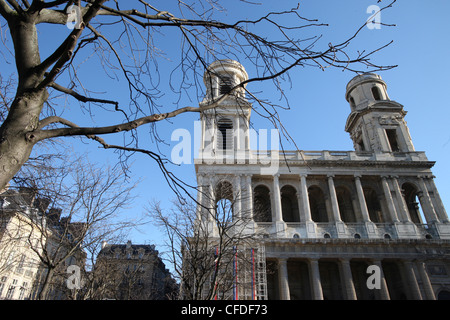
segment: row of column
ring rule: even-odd
[[[407,280],[406,286],[410,288],[411,294],[411,299],[416,300],[436,300],[434,292],[423,261],[419,261],[415,262],[418,271],[421,279],[424,291],[424,296],[421,292],[414,269],[413,262],[409,260],[403,260],[403,267]],[[308,263],[310,284],[311,284],[311,296],[313,300],[324,300],[318,259],[307,259]],[[343,282],[344,297],[348,300],[357,300],[357,297],[355,288],[349,259],[339,259],[340,265],[340,271],[342,276]],[[289,280],[288,278],[287,259],[281,258],[278,261],[278,282],[281,300],[290,300]],[[386,280],[384,274],[381,260],[373,260],[370,262],[380,270],[380,285],[379,289],[372,289],[378,291],[378,298],[381,300],[390,300],[389,292]]]
[[[397,176],[381,176],[381,183],[389,214],[392,222],[411,222],[411,218],[401,189],[399,185]],[[442,201],[433,182],[427,177],[419,176],[418,181],[419,187],[421,191],[419,195],[424,214],[428,223],[437,222],[448,222],[448,217],[443,206]],[[238,217],[244,210],[252,216],[253,210],[253,199],[252,178],[252,174],[237,174],[235,177],[234,188],[233,192],[245,201],[235,201],[236,210]],[[299,206],[301,214],[300,220],[303,222],[310,222],[312,221],[308,195],[307,174],[300,174],[299,197]],[[198,174],[198,185],[200,186],[199,199],[199,203],[203,203],[211,208],[214,208],[214,198],[209,196],[211,203],[202,202],[202,194],[213,194],[214,178],[215,174],[207,175]],[[332,214],[334,222],[342,222],[334,182],[334,175],[327,175],[327,179],[331,204]],[[362,215],[363,222],[371,222],[361,181],[361,175],[355,175],[354,178],[358,201]],[[279,222],[283,221],[282,215],[281,194],[279,179],[279,174],[273,175],[273,197],[275,213],[275,221]],[[433,193],[437,206],[434,205],[430,195],[430,191]],[[209,190],[203,190],[206,185]]]

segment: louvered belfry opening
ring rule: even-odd
[[[219,133],[218,142],[218,149],[225,150],[231,150],[233,145],[232,143],[233,139],[233,125],[231,120],[229,119],[223,118],[218,121],[218,130],[220,134]]]

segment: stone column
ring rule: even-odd
[[[312,296],[314,300],[323,300],[323,293],[321,283],[319,267],[318,260],[316,259],[309,259],[309,273],[312,290]]]
[[[306,179],[307,175],[306,174],[302,174],[300,175],[300,179],[301,203],[299,204],[299,208],[303,208],[303,216],[301,217],[304,222],[308,222],[312,221],[309,200],[307,184]]]
[[[344,282],[344,286],[347,300],[357,300],[357,298],[351,271],[350,262],[348,259],[341,259],[340,262],[340,270],[342,273],[342,277]]]
[[[428,300],[436,300],[436,297],[429,278],[428,274],[426,270],[425,262],[423,261],[417,261],[416,264],[418,270],[422,281],[425,292],[426,298]]]
[[[387,177],[386,176],[382,176],[381,178],[381,182],[385,197],[388,206],[389,212],[390,215],[393,222],[399,222],[399,221],[395,207],[392,197],[390,189],[387,181]]]
[[[403,218],[402,220],[405,222],[412,222],[409,213],[403,194],[403,193],[398,183],[397,177],[395,176],[391,176],[392,180],[395,192],[396,192],[397,196],[397,202],[400,213]]]
[[[359,175],[355,175],[355,181],[357,194],[359,203],[361,210],[363,221],[366,222],[370,221],[370,218],[365,198],[360,178],[362,177]]]
[[[202,213],[204,210],[202,206],[204,205],[203,200],[203,194],[204,190],[203,185],[203,178],[204,174],[202,173],[198,173],[197,176],[197,181],[198,185],[197,190],[198,188],[197,195],[197,201],[198,203],[197,205],[196,218],[198,222],[204,218],[202,214]]]
[[[421,204],[423,208],[423,212],[427,220],[426,222],[429,223],[438,222],[438,219],[427,188],[423,178],[422,176],[418,176],[419,186],[421,190],[421,195],[419,196]]]
[[[421,300],[422,298],[420,291],[415,274],[412,261],[406,260],[403,261],[403,265],[406,275],[411,294],[411,298],[415,300]]]
[[[435,177],[433,176],[429,176],[427,180],[429,186],[428,190],[432,191],[434,195],[435,203],[436,214],[437,214],[440,221],[440,222],[447,223],[449,222],[449,218],[447,214],[441,198],[433,179]]]
[[[283,258],[279,258],[281,259],[278,259],[278,277],[279,283],[280,299],[283,300],[290,300],[290,295],[288,277],[287,263],[287,259]]]
[[[282,216],[282,215],[281,194],[279,184],[279,174],[275,174],[273,177],[273,190],[274,200],[275,214],[275,218],[276,222],[280,222],[283,221]]]
[[[213,175],[209,175],[209,182],[208,191],[206,195],[206,200],[207,200],[205,205],[207,206],[207,220],[209,221],[213,221],[214,219],[216,208],[215,198],[214,185],[214,179]]]
[[[384,274],[381,261],[379,260],[374,260],[373,259],[372,264],[378,267],[380,271],[380,288],[378,292],[378,289],[371,289],[373,290],[377,290],[376,293],[379,293],[379,299],[384,300],[390,300],[390,297],[389,292]]]
[[[328,177],[329,191],[331,200],[333,216],[335,222],[341,222],[341,221],[338,202],[333,179],[334,175],[328,175]]]
[[[247,204],[248,218],[253,221],[254,220],[253,215],[253,196],[252,179],[252,175],[250,174],[246,174],[246,182],[247,198],[246,200]]]
[[[234,204],[233,206],[235,210],[233,210],[233,218],[241,219],[243,215],[242,214],[242,200],[243,194],[242,196],[241,179],[241,174],[237,174],[235,177],[235,195]]]

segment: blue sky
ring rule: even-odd
[[[448,124],[450,113],[449,87],[450,61],[448,57],[450,50],[448,15],[450,11],[450,1],[444,0],[421,1],[417,0],[395,2],[393,8],[382,12],[381,22],[397,26],[370,30],[366,27],[348,49],[350,53],[359,50],[371,51],[393,40],[391,45],[373,56],[373,61],[381,65],[399,65],[394,69],[379,73],[387,84],[390,98],[402,104],[408,113],[406,118],[416,151],[426,151],[428,159],[436,162],[433,172],[436,177],[435,181],[447,211],[450,211],[450,167],[448,163],[450,152],[450,129]],[[286,83],[284,87],[291,110],[280,111],[281,120],[300,150],[352,150],[353,146],[349,135],[344,128],[350,109],[344,97],[346,84],[354,77],[353,73],[337,69],[297,68],[290,71],[291,83]],[[316,48],[326,47],[329,42],[337,43],[351,36],[368,18],[367,7],[377,4],[377,0],[348,0],[342,1],[320,0],[306,0],[301,2],[300,15],[318,20],[330,26],[314,29],[314,33],[324,35]],[[150,199],[157,199],[166,207],[170,207],[170,201],[174,196],[154,162],[144,155],[137,155],[132,158],[131,174],[136,179],[143,179],[135,193],[138,197],[133,206],[122,214],[129,215],[141,213]],[[108,81],[99,77],[91,61],[86,61],[82,74],[89,88],[99,92],[108,91],[113,93],[112,99],[119,100],[122,106],[129,104],[124,81]],[[260,1],[262,5],[250,6],[251,10],[243,10],[239,3],[234,1],[227,1],[228,11],[225,16],[228,21],[258,17],[272,10],[283,10],[295,7],[298,1]],[[176,96],[167,89],[166,83],[171,62],[161,62],[161,82],[164,86],[164,96],[161,101],[166,111],[188,104],[196,106],[198,101],[194,87],[190,98],[178,102]],[[173,130],[180,128],[193,130],[197,114],[188,114],[157,125],[161,137],[168,143]],[[113,152],[101,150],[92,142],[79,143],[77,139],[71,139],[78,150],[88,152],[92,161],[115,164],[116,158]],[[130,237],[134,243],[162,243],[161,234],[153,226],[147,226],[139,232],[134,232]],[[179,43],[174,41],[170,32],[157,44],[173,62],[179,58]],[[49,29],[43,28],[40,34],[43,53],[51,52],[54,38],[65,35],[63,28],[60,35]],[[246,88],[253,92],[262,91],[261,95],[277,102],[279,95],[269,84],[252,83]],[[182,165],[173,170],[189,183],[195,184],[195,170],[193,165]],[[73,121],[86,117],[78,110],[78,104],[68,100],[64,114]],[[91,124],[104,125],[115,123],[115,115],[95,118]],[[152,144],[148,128],[141,128],[140,142],[143,146]],[[255,127],[271,129],[270,123],[252,117]],[[168,146],[160,145],[166,156],[170,156],[171,149],[177,142]],[[252,77],[254,73],[244,59],[241,62]],[[1,61],[2,74],[12,69]],[[285,149],[294,149],[293,145],[286,144]],[[262,29],[260,33],[270,35],[269,31]],[[162,8],[167,2],[159,1]],[[380,6],[390,2],[383,0]]]

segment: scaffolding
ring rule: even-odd
[[[244,281],[239,281],[240,291],[239,299],[250,300],[267,300],[267,284],[266,265],[265,248],[264,244],[257,244],[259,245],[243,248],[245,254],[245,258],[246,263],[241,263],[239,273],[243,280]]]
[[[267,280],[266,265],[265,248],[265,244],[259,244],[257,249],[256,268],[256,300],[268,300],[267,293]]]

